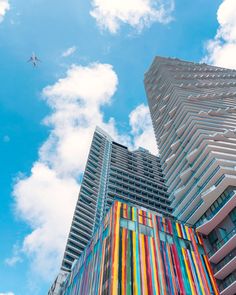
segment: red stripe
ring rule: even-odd
[[[185,294],[185,290],[182,278],[182,273],[180,267],[180,262],[178,256],[177,250],[175,245],[172,245],[172,251],[175,263],[177,275],[180,289],[181,293],[182,294],[184,295]]]
[[[151,269],[150,262],[150,258],[149,260],[150,255],[148,243],[148,237],[146,236],[144,237],[145,245],[145,253],[146,263],[147,275],[148,291],[148,295],[152,295],[153,293],[152,280]]]
[[[154,262],[155,266],[154,266],[156,270],[156,277],[158,289],[158,291],[159,289],[160,291],[160,286],[158,274],[159,271],[157,261],[157,257],[156,248],[154,240],[154,238],[151,238],[151,242],[153,247],[154,253]],[[159,293],[158,294],[161,292],[159,291]]]

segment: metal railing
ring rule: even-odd
[[[213,249],[211,249],[208,253],[209,257],[210,257],[214,254],[227,242],[235,235],[236,235],[236,228],[233,229],[233,230],[226,235],[223,239],[216,243],[213,247]]]
[[[214,273],[216,273],[220,270],[227,264],[236,257],[236,248],[231,252],[222,260],[216,265],[213,267]]]
[[[223,200],[222,203],[220,203],[218,207],[213,210],[212,211],[208,216],[204,216],[204,218],[198,219],[200,220],[196,223],[196,227],[200,226],[201,225],[207,221],[213,218],[223,207],[231,198],[235,193],[235,191],[230,191],[230,193],[229,191]],[[215,201],[212,205],[217,202],[218,201],[218,197],[216,201],[216,202]],[[226,193],[224,191],[224,193],[219,196],[221,196]]]
[[[222,291],[228,287],[236,281],[236,271],[234,272],[225,279],[225,280],[218,284],[219,290]]]

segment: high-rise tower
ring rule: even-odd
[[[102,220],[105,214],[115,199],[119,199],[131,204],[142,206],[148,209],[162,213],[166,215],[171,215],[170,203],[165,185],[159,158],[151,154],[146,150],[141,148],[133,152],[129,151],[128,148],[112,140],[113,139],[98,127],[94,134],[89,154],[73,219],[62,264],[62,270],[66,271],[70,270],[74,260],[78,258],[83,251]]]
[[[218,280],[221,294],[228,295],[235,294],[236,286],[236,164],[236,71],[207,65],[166,58],[156,57],[145,77],[145,85],[153,124],[163,169],[169,189],[173,209],[173,214],[177,219],[195,225],[198,231],[207,236],[206,241],[210,260],[214,267],[215,276]]]

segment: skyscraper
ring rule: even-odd
[[[132,152],[126,147],[116,142],[100,128],[97,128],[94,134],[82,182],[77,204],[75,210],[62,264],[62,270],[66,271],[70,270],[74,260],[78,258],[83,251],[108,210],[115,199],[120,199],[132,204],[139,205],[158,212],[163,213],[167,216],[171,214],[170,202],[168,196],[163,176],[159,158],[151,154],[146,150],[141,148]]]
[[[107,295],[125,295],[129,294],[138,295],[175,295],[179,294],[198,295],[218,295],[219,291],[211,269],[210,264],[204,249],[201,235],[191,228],[178,222],[171,220],[160,215],[138,207],[115,201],[98,228],[88,246],[73,266],[71,272],[66,279],[59,291],[59,295],[82,295],[86,294]]]
[[[236,71],[207,65],[166,58],[156,57],[149,70],[145,75],[145,84],[148,101],[156,138],[158,144],[162,166],[167,182],[173,209],[173,215],[178,219],[196,226],[198,231],[204,234],[209,255],[222,295],[230,295],[235,294],[236,286],[236,164]]]

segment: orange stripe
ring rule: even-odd
[[[122,231],[122,266],[119,267],[122,267],[122,280],[121,285],[122,291],[122,295],[124,294],[125,295],[126,293],[126,241],[127,231],[128,230],[124,229]]]
[[[203,255],[204,260],[206,264],[206,265],[210,278],[214,292],[214,294],[218,295],[219,293],[220,295],[218,288],[213,274],[212,271],[210,264],[206,255]]]

